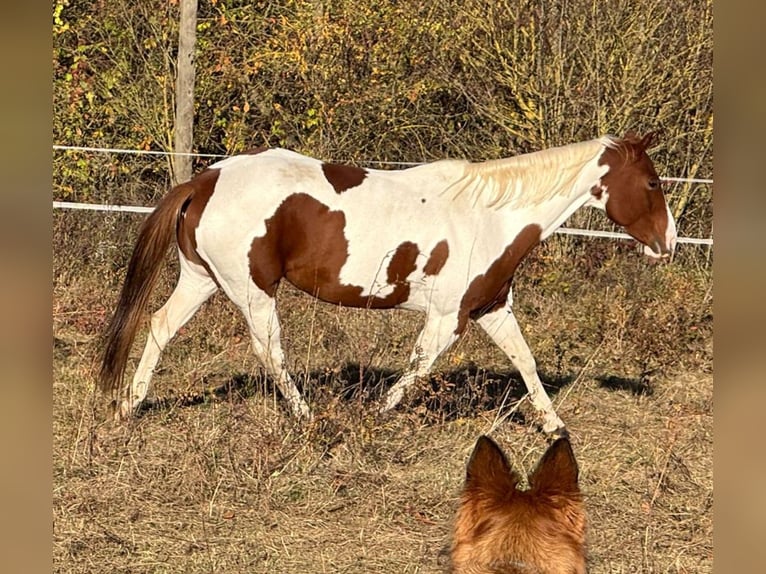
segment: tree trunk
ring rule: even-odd
[[[195,78],[194,55],[196,38],[197,0],[180,0],[179,43],[177,61],[176,94],[176,106],[174,130],[174,152],[188,154],[192,152],[194,112],[194,88]],[[191,178],[192,166],[192,158],[188,155],[174,155],[172,161],[172,180],[174,185],[187,181]]]

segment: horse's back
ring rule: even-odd
[[[283,233],[306,231],[311,234],[316,219],[326,219],[325,212],[333,213],[333,227],[340,226],[347,241],[355,244],[357,253],[370,254],[385,246],[397,247],[399,237],[419,243],[441,240],[452,207],[449,199],[439,195],[445,185],[435,176],[440,170],[433,165],[395,171],[373,170],[324,162],[286,149],[274,148],[252,155],[233,156],[210,166],[210,170],[218,170],[218,176],[197,230],[197,243],[212,251],[230,249],[231,241],[251,243],[253,238],[266,235],[270,221],[279,213],[279,221],[292,223],[291,228],[283,227]]]
[[[299,288],[326,300],[352,306],[393,307],[405,304],[412,294],[408,280],[422,278],[438,266],[434,263],[446,245],[443,208],[437,205],[445,202],[432,191],[434,177],[422,169],[388,172],[327,163],[285,149],[272,149],[252,155],[234,156],[212,165],[209,169],[218,171],[215,186],[195,231],[197,251],[219,277],[228,293],[245,293],[251,280],[263,291],[273,294],[281,277],[285,277]]]

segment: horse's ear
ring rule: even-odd
[[[640,141],[639,145],[645,150],[648,149],[654,140],[656,135],[656,131],[651,131],[644,136]]]
[[[638,136],[636,132],[632,130],[627,130],[629,131],[626,131],[623,137],[624,140],[629,141],[634,141],[638,139]]]
[[[467,489],[478,489],[502,492],[515,488],[517,478],[511,470],[506,456],[495,442],[488,437],[481,435],[477,441],[467,465],[465,487]]]
[[[536,468],[530,476],[530,484],[537,492],[560,492],[579,493],[578,478],[579,471],[572,448],[567,438],[559,438],[549,447]]]

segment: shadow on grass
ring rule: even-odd
[[[654,389],[648,381],[643,379],[625,378],[613,375],[605,376],[596,377],[600,387],[614,391],[627,391],[636,396],[650,396],[654,393]]]
[[[474,416],[480,412],[498,409],[506,411],[525,396],[526,388],[520,374],[514,370],[487,370],[472,366],[433,373],[425,380],[418,381],[405,396],[398,408],[423,414],[428,418],[443,422]],[[403,373],[399,370],[363,366],[357,363],[348,363],[339,368],[318,370],[295,376],[296,385],[316,413],[338,399],[350,406],[353,402],[365,409],[377,410],[384,395]],[[239,402],[258,395],[269,395],[276,392],[274,381],[259,371],[254,374],[238,374],[231,377],[212,375],[203,379],[200,391],[180,393],[169,391],[167,395],[147,401],[141,409],[141,413],[153,410],[191,406],[218,401]],[[553,376],[539,373],[547,393],[552,397],[573,380],[573,376]],[[523,415],[517,411],[509,419],[524,424]]]

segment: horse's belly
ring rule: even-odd
[[[384,289],[376,290],[369,290],[361,286],[340,283],[336,280],[324,278],[318,275],[315,280],[311,280],[304,276],[287,273],[285,278],[299,289],[323,301],[344,306],[358,308],[388,309],[400,306],[407,302],[410,292],[410,286],[405,281]]]

